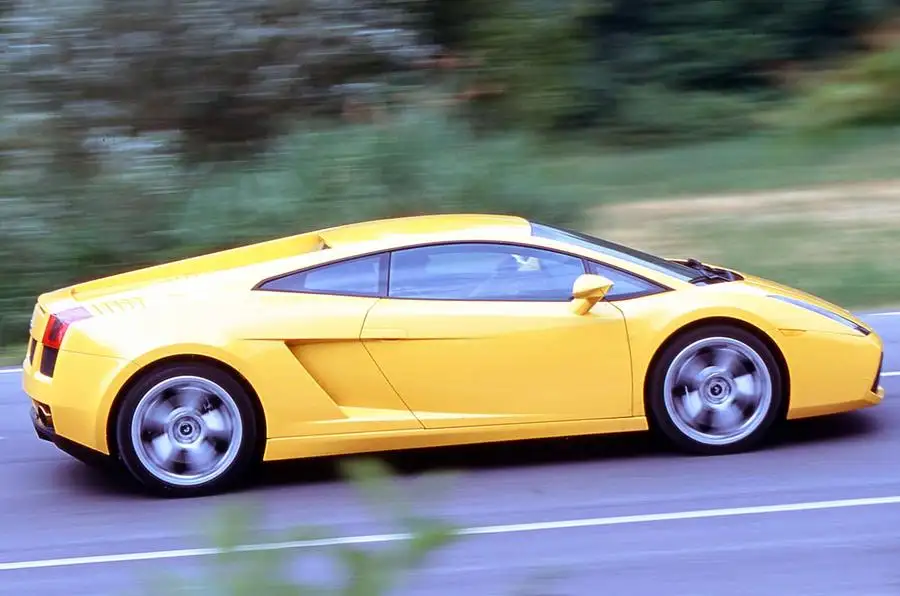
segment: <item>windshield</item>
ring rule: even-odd
[[[573,244],[630,262],[676,278],[682,281],[689,282],[697,277],[697,270],[687,266],[644,252],[585,234],[536,223],[531,223],[532,234],[537,237]]]

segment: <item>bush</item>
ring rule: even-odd
[[[782,116],[785,123],[807,130],[820,131],[855,126],[892,126],[900,123],[900,46],[894,46],[872,52],[850,61],[846,66],[824,76],[808,89]]]
[[[225,237],[230,242],[241,242],[302,227],[319,227],[370,218],[437,213],[482,211],[522,215],[559,223],[577,220],[580,200],[569,181],[557,180],[548,170],[543,157],[526,134],[499,134],[481,137],[445,110],[421,108],[399,112],[381,123],[342,127],[337,129],[306,127],[279,142],[258,167],[251,165],[244,171],[214,178],[214,182],[188,194],[177,217],[180,224],[175,233],[180,240],[200,239],[203,245],[219,244]]]
[[[474,85],[492,91],[484,97],[489,101],[475,103],[476,107],[492,107],[496,102],[502,106],[493,116],[494,125],[527,127],[542,130],[554,129],[567,117],[590,108],[581,103],[589,99],[579,78],[579,70],[584,68],[590,58],[589,45],[583,34],[577,7],[567,0],[549,3],[542,0],[496,0],[484,4],[480,14],[469,23],[467,50],[472,53],[476,65]]]
[[[761,105],[745,95],[709,92],[674,92],[658,85],[631,86],[623,92],[618,122],[610,124],[608,130],[603,132],[603,138],[620,146],[657,145],[692,142],[699,139],[712,140],[748,133],[757,127],[756,115]]]
[[[149,133],[164,133],[172,149],[195,158],[219,157],[254,149],[279,132],[284,116],[340,113],[347,101],[380,93],[395,76],[417,70],[433,50],[422,43],[412,11],[424,0],[59,0],[19,0],[0,26],[0,60],[6,107],[40,119],[43,145],[72,169],[96,150],[103,151],[109,137],[136,138]]]
[[[470,26],[463,46],[479,59],[475,75],[479,87],[496,90],[484,107],[498,125],[526,122],[543,130],[593,128],[618,141],[637,135],[643,143],[704,140],[747,131],[758,125],[752,111],[767,108],[769,100],[787,98],[778,73],[788,65],[813,63],[858,48],[860,32],[899,6],[897,0],[806,0],[801,2],[701,0],[674,2],[659,0],[499,0],[483,4]]]

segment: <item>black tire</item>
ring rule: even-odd
[[[253,399],[238,381],[223,370],[207,364],[172,364],[149,372],[130,387],[123,397],[115,423],[115,436],[119,458],[127,471],[148,491],[159,496],[182,498],[209,495],[233,488],[242,481],[260,460],[261,453],[258,421]],[[199,409],[177,408],[165,418],[167,422],[152,433],[162,444],[162,448],[150,448],[145,441],[151,435],[138,433],[145,440],[135,441],[135,425],[138,420],[149,421],[151,412],[161,412],[160,419],[170,405],[180,406],[188,388],[200,390],[191,394],[204,406]],[[203,457],[215,457],[224,448],[221,461],[203,477],[188,479],[187,469],[179,472],[180,462],[165,470],[164,460],[184,461],[186,452],[193,453],[197,462]],[[215,441],[212,436],[227,437],[229,432],[221,430],[230,426],[232,441],[225,447],[225,440]],[[163,453],[181,454],[173,458],[160,457]],[[221,403],[220,407],[206,410],[211,403]],[[154,409],[153,404],[165,404]]]
[[[652,429],[681,451],[702,455],[722,455],[752,450],[760,446],[768,437],[774,426],[783,419],[785,402],[785,382],[777,360],[771,349],[754,334],[738,326],[716,324],[696,328],[679,335],[661,352],[649,374],[646,397],[648,421]],[[770,391],[760,391],[759,407],[749,417],[743,431],[715,438],[706,430],[707,422],[724,420],[743,412],[740,402],[728,403],[735,395],[742,395],[739,386],[747,387],[744,374],[735,377],[724,374],[706,378],[710,371],[692,378],[704,380],[698,383],[675,382],[677,370],[691,362],[691,357],[681,358],[704,341],[715,343],[721,354],[741,350],[749,357],[738,370],[760,372],[761,376],[755,379],[755,387],[770,386]],[[692,398],[667,398],[666,376],[672,370],[672,391],[681,397],[687,388]],[[700,349],[698,363],[706,360]],[[697,418],[690,416],[691,411],[701,413]],[[697,397],[691,389],[696,386]]]

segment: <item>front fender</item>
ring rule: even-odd
[[[768,297],[762,293],[745,293],[725,290],[717,292],[714,286],[670,292],[614,303],[622,312],[626,321],[633,365],[632,396],[633,416],[645,415],[644,395],[647,376],[657,354],[670,339],[682,330],[704,321],[732,321],[752,328],[769,340],[785,359],[789,375],[792,367],[787,341],[791,335],[801,334],[863,337],[859,332],[818,314]]]

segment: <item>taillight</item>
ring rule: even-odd
[[[92,317],[89,311],[80,307],[76,308],[70,309],[55,314],[51,314],[45,329],[42,342],[45,347],[56,350],[60,349],[67,330],[72,323]]]

